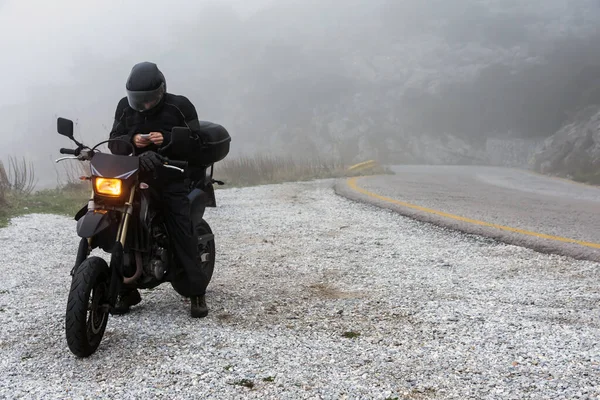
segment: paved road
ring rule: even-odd
[[[600,188],[593,187],[514,169],[490,167],[442,166],[394,166],[395,175],[365,177],[339,182],[335,190],[340,194],[355,200],[364,201],[395,210],[408,216],[447,227],[494,238],[505,242],[529,247],[542,252],[561,254],[600,262]]]

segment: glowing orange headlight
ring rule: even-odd
[[[116,197],[120,196],[122,192],[122,182],[120,179],[110,178],[102,178],[98,177],[95,181],[95,189],[98,194]]]

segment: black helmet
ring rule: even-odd
[[[141,112],[148,111],[157,106],[163,98],[166,92],[166,82],[164,76],[155,63],[147,62],[143,62],[135,65],[132,69],[126,84],[127,97],[130,107],[137,111]]]

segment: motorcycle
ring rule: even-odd
[[[133,145],[121,139],[111,139],[103,141],[90,148],[75,140],[73,133],[73,121],[58,117],[57,124],[58,133],[69,138],[78,146],[74,149],[60,149],[60,153],[69,156],[57,159],[56,163],[70,159],[89,162],[90,176],[80,178],[91,182],[92,192],[90,200],[75,216],[77,223],[77,235],[81,237],[74,266],[71,271],[72,280],[66,308],[65,335],[70,351],[78,357],[88,357],[98,349],[122,285],[148,290],[169,281],[180,295],[184,296],[177,284],[174,256],[171,252],[168,233],[161,214],[155,205],[158,201],[157,192],[147,183],[139,167],[139,157],[131,155],[125,156],[100,152],[99,146],[112,141],[121,141],[129,144],[133,150]],[[216,207],[213,183],[224,184],[213,179],[214,163],[195,169],[193,173],[189,173],[188,162],[164,158],[164,167],[183,173],[188,172],[190,209],[198,247],[197,251],[198,263],[210,281],[212,277],[215,263],[215,244],[213,231],[204,218],[205,207]],[[172,131],[171,147],[184,149],[189,145],[190,129],[175,127]],[[109,264],[99,256],[89,256],[96,247],[111,255]]]

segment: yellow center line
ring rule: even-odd
[[[556,241],[568,243],[572,243],[587,247],[600,249],[600,243],[592,243],[564,237],[550,235],[526,230],[487,222],[464,217],[441,211],[416,205],[380,195],[366,190],[358,186],[357,181],[359,177],[348,178],[347,183],[350,188],[355,191],[375,199],[409,208],[463,222],[481,226],[489,227],[505,231]]]

